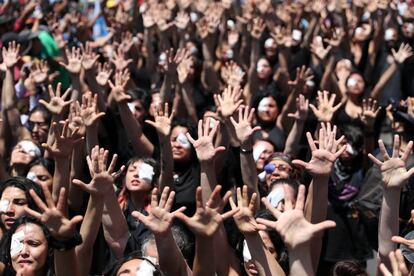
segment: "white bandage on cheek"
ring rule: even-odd
[[[192,23],[194,23],[198,20],[198,16],[197,13],[193,12],[191,12],[190,15],[190,19]]]
[[[258,112],[267,112],[269,109],[270,99],[268,98],[263,98],[259,103],[258,108]]]
[[[300,30],[294,29],[292,32],[292,39],[296,41],[301,41],[302,37],[302,32]]]
[[[10,201],[6,200],[0,200],[0,213],[4,213],[7,212],[8,209],[10,204]]]
[[[135,112],[135,104],[133,103],[127,103],[128,107],[129,108],[131,112]]]
[[[225,56],[227,57],[225,58],[232,59],[234,57],[234,53],[232,49],[228,49],[226,52]]]
[[[261,154],[265,151],[265,147],[262,145],[260,145],[256,147],[253,150],[253,158],[256,163],[260,157]]]
[[[33,157],[37,157],[41,156],[41,152],[39,148],[32,142],[30,141],[21,141],[19,144],[23,150],[25,152],[31,156]]]
[[[209,122],[209,128],[211,128],[211,129],[215,127],[216,123],[216,120],[214,118],[210,117],[208,118]]]
[[[266,171],[264,171],[259,174],[258,175],[259,180],[263,182],[264,180],[265,182],[266,175]]]
[[[252,259],[247,243],[245,239],[243,242],[243,256],[244,262],[247,262],[251,260]]]
[[[154,168],[150,165],[146,163],[141,163],[139,166],[138,171],[139,179],[141,179],[147,181],[151,183],[154,175]]]
[[[159,65],[163,66],[167,64],[166,63],[167,57],[165,53],[164,52],[160,54],[159,59]]]
[[[23,243],[25,234],[24,235],[24,231],[19,231],[12,235],[10,249],[10,253],[11,257],[14,257],[18,255],[23,249],[24,245]]]
[[[269,48],[273,46],[274,44],[274,39],[272,38],[268,38],[265,42],[264,44],[265,48]]]
[[[387,41],[393,40],[392,39],[394,35],[394,31],[391,29],[387,29],[385,32],[384,39]]]
[[[362,27],[357,27],[355,30],[355,34],[358,35],[362,33],[363,31]]]
[[[397,5],[397,10],[398,8],[399,15],[403,16],[406,13],[408,6],[406,2],[399,2]]]
[[[414,30],[414,24],[412,23],[407,23],[406,27],[406,31],[410,33],[412,33]]]
[[[191,147],[191,145],[188,139],[185,134],[181,133],[177,136],[176,141],[180,143],[182,147],[186,149],[190,149]]]
[[[227,27],[230,29],[234,29],[235,27],[235,22],[232,20],[227,20]]]
[[[315,86],[315,82],[312,80],[308,80],[307,82],[306,80],[306,85],[309,87],[314,87]]]
[[[28,172],[27,176],[25,177],[28,179],[33,181],[37,181],[38,180],[37,175],[33,172]]]
[[[282,188],[278,188],[272,191],[271,191],[267,197],[268,201],[270,202],[272,206],[276,208],[280,202],[284,199],[285,194],[284,193],[284,189]]]
[[[145,260],[144,259],[139,268],[136,272],[136,276],[152,276],[156,270],[154,266],[147,261]]]
[[[357,81],[353,78],[349,78],[347,82],[347,86],[350,87],[352,87],[356,85],[357,83]]]

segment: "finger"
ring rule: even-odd
[[[247,185],[244,185],[242,188],[242,201],[243,199],[242,203],[243,205],[241,206],[246,207],[247,207],[249,203],[248,198],[248,192]]]
[[[389,160],[390,158],[384,144],[382,140],[380,139],[378,142],[381,154],[382,154],[384,161]]]
[[[52,196],[51,192],[49,191],[47,186],[45,184],[41,184],[41,187],[43,191],[45,198],[46,203],[49,208],[51,208],[55,207],[55,206]]]
[[[257,195],[257,193],[253,193],[251,198],[250,201],[249,206],[248,208],[252,211],[254,211],[256,207]]]
[[[305,169],[306,169],[306,168],[308,164],[308,163],[303,161],[299,159],[296,159],[292,161],[293,164],[297,166],[299,166]]]
[[[256,219],[256,222],[260,225],[264,225],[269,228],[274,229],[276,228],[276,223],[275,221],[271,221],[266,219],[265,219],[260,218]]]
[[[321,232],[327,229],[336,227],[336,223],[335,222],[330,220],[327,220],[320,223],[314,225],[314,229],[315,233]]]
[[[239,186],[236,190],[237,204],[238,207],[242,207],[243,205],[243,200],[241,190]]]
[[[295,209],[299,210],[303,210],[304,209],[305,197],[305,187],[304,185],[300,185],[295,206]]]
[[[237,208],[236,204],[233,199],[234,198],[230,197],[229,201],[231,208],[232,209],[236,209]]]
[[[26,206],[24,208],[25,211],[28,215],[33,217],[37,219],[37,220],[41,220],[41,216],[43,216],[38,212],[33,210]]]
[[[317,148],[310,132],[307,132],[306,135],[310,149],[312,150],[310,151],[314,151],[318,149]]]
[[[190,218],[183,213],[182,212],[178,212],[174,214],[174,218],[175,217],[182,221],[186,224],[188,225],[190,220],[192,219]]]
[[[237,209],[233,209],[228,211],[221,215],[223,221],[231,217],[239,211],[239,208],[235,208]]]
[[[383,163],[375,157],[370,153],[369,152],[368,156],[372,162],[379,166],[381,166]]]
[[[392,158],[397,158],[399,157],[400,149],[400,139],[399,135],[394,135],[394,140],[393,147]]]
[[[196,194],[196,208],[199,209],[203,209],[202,191],[201,187],[197,187]]]
[[[395,252],[395,254],[398,264],[399,269],[403,276],[404,275],[408,275],[408,271],[407,267],[405,263],[405,260],[400,249],[397,249]]]
[[[277,220],[280,217],[281,213],[281,212],[273,207],[267,198],[262,198],[262,202],[266,207],[272,214]]]
[[[393,276],[393,275],[387,268],[384,263],[381,263],[379,267],[380,269],[380,270],[384,276]]]
[[[72,181],[72,185],[73,184],[77,186],[84,191],[89,193],[90,190],[88,184],[87,184],[82,181],[78,179],[73,179]]]
[[[169,192],[169,187],[165,187],[161,195],[161,196],[158,206],[159,207],[163,209],[164,208],[167,201],[168,196]]]
[[[41,211],[45,212],[48,208],[47,206],[37,194],[34,190],[30,190],[29,193],[30,194],[34,201]]]
[[[152,190],[151,197],[151,208],[153,209],[157,207],[158,205],[158,195],[157,197],[158,192],[157,188],[155,188]]]
[[[141,221],[145,226],[147,221],[146,219],[147,217],[143,214],[142,213],[137,211],[133,211],[131,214],[134,218],[140,221]]]
[[[185,211],[187,208],[184,206],[183,206],[178,209],[172,212],[171,214],[175,217],[177,213],[181,213]]]
[[[112,174],[115,168],[116,163],[118,158],[118,156],[119,155],[115,154],[113,156],[110,164],[107,171],[108,171],[109,174]]]
[[[175,194],[174,190],[173,192],[172,190],[169,194],[169,195],[164,208],[166,211],[170,212],[171,209],[174,202]]]
[[[57,202],[56,208],[63,213],[65,212],[66,202],[66,189],[63,187],[62,187],[59,192],[59,194]]]
[[[407,162],[408,159],[411,154],[412,149],[413,145],[413,141],[409,141],[409,142],[406,147],[402,156],[402,160],[405,162]]]

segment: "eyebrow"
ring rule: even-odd
[[[119,276],[126,273],[130,273],[130,270],[128,269],[124,269],[124,270],[119,272],[117,275],[118,276]]]

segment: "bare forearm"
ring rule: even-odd
[[[250,151],[252,150],[252,146],[251,142],[248,142],[241,145],[240,162],[242,177],[244,185],[247,185],[248,189],[249,197],[250,198],[253,193],[259,194],[258,185],[258,180],[256,166],[252,153],[246,153],[242,151]],[[258,200],[256,206],[258,210],[260,206],[260,204]]]
[[[159,190],[161,191],[166,187],[172,187],[173,175],[173,160],[171,144],[169,140],[169,137],[161,137],[159,136],[160,145],[161,149],[160,155],[161,165],[161,172],[159,182]]]
[[[17,102],[17,99],[14,87],[13,72],[13,68],[8,68],[6,71],[5,77],[3,81],[2,94],[2,109],[8,110],[9,109],[16,106]]]
[[[84,142],[83,141],[75,147],[72,154],[71,165],[70,179],[83,179],[83,172],[85,157],[86,155]],[[70,185],[68,200],[68,203],[71,209],[77,211],[81,211],[84,197],[84,193],[78,186],[74,185]]]
[[[182,87],[182,99],[184,103],[188,113],[190,119],[197,123],[198,120],[195,105],[193,97],[193,89],[190,84],[184,84]]]
[[[214,161],[201,161],[200,164],[201,167],[200,184],[202,191],[203,204],[206,204],[207,199],[209,198],[213,190],[216,185],[216,174],[215,170]]]
[[[311,256],[310,251],[308,246],[300,248],[293,250],[289,250],[290,275],[310,275],[308,276],[314,275],[314,271],[312,267]]]
[[[66,192],[67,191],[69,190],[70,170],[70,157],[65,157],[67,158],[55,158],[55,170],[53,178],[53,185],[52,192],[53,200],[57,202],[61,188],[65,188]]]
[[[198,237],[197,235],[196,240],[196,250],[193,267],[193,275],[198,276],[215,276],[215,264],[213,240],[208,238]]]
[[[375,99],[378,99],[380,96],[385,86],[397,70],[397,63],[395,62],[391,64],[383,74],[378,82],[373,89],[371,93],[371,97]]]
[[[284,153],[292,155],[295,155],[297,152],[298,146],[301,139],[304,126],[304,121],[300,120],[296,120],[292,127],[286,140],[286,145],[284,151]]]
[[[78,263],[75,251],[75,249],[70,249],[72,250],[62,251],[54,250],[54,261],[55,265],[54,267],[55,271],[55,275],[60,276],[75,276],[82,275],[80,272]]]

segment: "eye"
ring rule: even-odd
[[[37,241],[33,240],[29,240],[28,239],[27,244],[33,247],[39,247],[37,246],[41,245],[41,243]]]
[[[27,203],[26,199],[14,199],[13,202],[16,206],[17,205],[22,206],[27,204]]]

